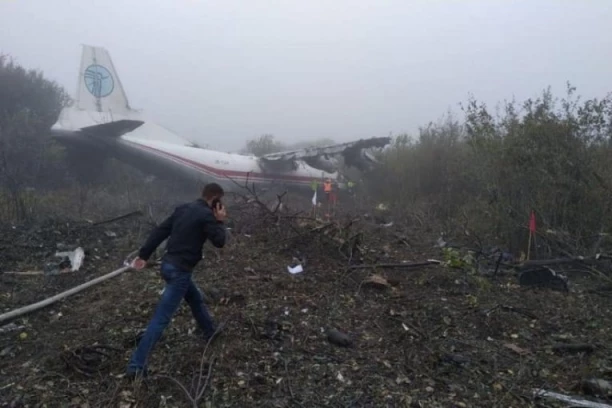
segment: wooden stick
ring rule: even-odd
[[[352,265],[347,268],[349,269],[358,269],[381,268],[412,268],[439,264],[442,262],[435,260],[429,260],[424,262],[404,263],[377,264],[370,264]]]
[[[531,241],[532,239],[532,233],[530,230],[529,234],[528,243],[527,256],[527,260],[530,260]]]
[[[125,266],[121,268],[87,282],[68,290],[36,303],[16,309],[0,315],[0,324],[4,323],[21,316],[35,311],[41,309],[67,297],[77,293],[85,289],[95,285],[118,275],[132,268],[129,266]]]
[[[43,275],[45,271],[6,271],[1,273],[4,273],[2,274],[13,275],[30,276],[39,275]]]
[[[138,210],[131,212],[114,218],[92,223],[93,226],[97,226],[110,223],[128,218],[136,216],[140,216],[143,215],[142,211]]]

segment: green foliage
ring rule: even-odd
[[[26,120],[30,126],[39,126],[45,129],[50,127],[56,120],[62,108],[70,102],[69,95],[57,84],[44,78],[41,72],[33,70],[27,70],[13,62],[9,57],[0,56],[0,92],[0,112],[1,124],[6,125],[6,119],[18,117]]]
[[[42,185],[53,167],[59,164],[62,152],[45,137],[48,130],[56,120],[63,106],[69,103],[69,98],[62,88],[55,83],[45,79],[40,72],[22,68],[6,57],[0,56],[0,129],[0,187],[10,198],[8,207],[3,208],[17,217],[22,218],[27,216],[29,199],[23,194],[27,189]]]
[[[462,270],[465,274],[464,278],[466,283],[476,289],[477,293],[486,292],[491,289],[491,283],[489,279],[479,274],[478,265],[477,261],[472,251],[467,251],[465,255],[463,255],[456,249],[447,247],[442,250],[443,254],[444,263],[443,265],[449,268]],[[478,303],[478,297],[473,295],[467,295],[466,297],[467,303],[474,308]]]
[[[536,210],[539,226],[566,232],[575,237],[577,246],[589,247],[589,237],[612,227],[610,200],[612,173],[612,97],[582,101],[575,96],[575,89],[568,86],[566,98],[554,98],[548,89],[541,96],[521,103],[506,102],[497,114],[492,114],[486,105],[471,98],[462,109],[465,116],[461,122],[449,115],[440,122],[421,129],[416,140],[404,135],[395,138],[394,145],[382,155],[383,166],[369,177],[370,191],[400,212],[407,214],[418,213],[423,224],[453,226],[472,231],[483,237],[509,245],[515,252],[525,247],[527,221],[530,210]]]
[[[472,252],[468,252],[466,255],[462,256],[460,252],[455,249],[447,247],[443,249],[443,257],[445,266],[452,268],[474,270],[476,262]]]

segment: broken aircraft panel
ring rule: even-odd
[[[357,141],[321,147],[310,147],[292,151],[288,151],[268,154],[261,157],[262,164],[266,167],[272,167],[274,163],[283,166],[279,163],[294,163],[297,161],[304,161],[310,166],[328,172],[336,171],[339,163],[336,157],[340,156],[344,159],[344,163],[349,166],[355,167],[361,170],[367,170],[377,161],[372,154],[366,151],[367,149],[384,147],[390,143],[391,137],[378,137],[380,138],[362,139]]]

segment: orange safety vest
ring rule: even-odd
[[[332,188],[332,184],[329,182],[325,182],[324,185],[324,192],[328,193],[331,192]]]

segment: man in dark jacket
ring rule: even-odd
[[[134,268],[139,270],[145,267],[148,259],[162,242],[167,239],[166,252],[162,259],[161,274],[166,284],[164,291],[147,328],[129,362],[127,372],[128,376],[147,375],[147,357],[170,322],[182,299],[187,302],[198,325],[203,332],[206,339],[210,339],[217,330],[206,308],[200,291],[192,279],[192,270],[202,258],[202,248],[207,238],[217,248],[223,247],[226,239],[224,223],[226,212],[220,201],[224,194],[223,188],[214,182],[205,186],[201,198],[193,202],[178,206],[171,215],[154,230],[140,250],[138,258],[133,263]]]

